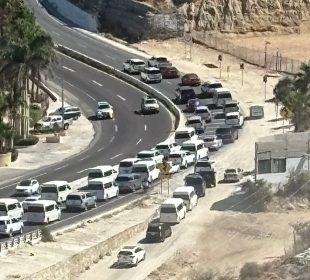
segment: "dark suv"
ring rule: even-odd
[[[171,236],[172,232],[171,227],[170,225],[164,223],[160,223],[158,219],[155,220],[149,223],[146,234],[146,241],[149,242],[163,242],[166,238]]]
[[[225,126],[217,128],[215,133],[218,138],[222,139],[223,144],[234,143],[234,141],[238,139],[238,129],[235,128],[231,126]]]
[[[176,91],[176,102],[179,104],[183,104],[187,103],[190,99],[194,99],[196,98],[196,94],[193,88],[189,86],[180,86]]]
[[[71,119],[77,120],[81,115],[81,113],[80,108],[72,106],[66,106],[62,108],[62,107],[59,108],[54,112],[49,115],[62,115],[62,112],[63,110],[64,120]]]
[[[185,186],[190,186],[194,187],[196,193],[198,197],[203,197],[205,196],[206,188],[206,182],[204,178],[198,173],[189,173],[184,179]]]

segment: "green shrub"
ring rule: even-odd
[[[37,144],[39,140],[39,138],[35,136],[31,136],[25,139],[19,138],[15,139],[15,143],[13,143],[17,146],[31,146]]]
[[[54,237],[51,233],[49,229],[48,228],[44,226],[44,227],[41,228],[42,235],[41,237],[41,241],[44,242],[54,242],[56,241]]]
[[[254,280],[258,279],[258,278],[262,273],[263,272],[259,265],[255,263],[251,262],[249,263],[247,263],[241,268],[239,277],[240,279],[241,280]]]
[[[294,194],[296,196],[304,196],[310,194],[310,172],[305,172],[298,174],[294,173],[296,172],[291,172],[289,176],[288,182],[283,186],[283,191],[278,193],[281,194],[285,196]]]
[[[14,162],[17,160],[18,156],[18,150],[14,148],[11,150],[11,161]]]

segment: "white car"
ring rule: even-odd
[[[147,97],[142,100],[141,108],[141,112],[144,113],[153,112],[158,113],[159,111],[159,105],[158,101],[154,98]]]
[[[154,82],[161,82],[162,78],[161,70],[155,67],[145,67],[141,72],[141,80],[147,83]]]
[[[195,162],[195,154],[189,152],[189,151],[179,150],[181,151],[176,151],[171,153],[168,158],[168,161],[172,162],[174,165],[177,164],[181,166],[179,167],[186,168],[190,165],[193,165]]]
[[[114,117],[114,115],[113,106],[111,105],[107,102],[98,102],[98,106],[96,111],[96,115],[97,119],[108,119],[106,118],[113,119]]]
[[[40,186],[39,182],[35,179],[27,179],[27,180],[20,181],[16,187],[16,194],[27,195],[32,195],[36,193],[39,193]]]
[[[226,169],[224,173],[224,181],[227,182],[239,182],[243,177],[243,173],[242,169],[238,168],[233,168],[229,169]]]
[[[143,248],[136,246],[124,246],[119,252],[117,256],[117,264],[120,265],[126,265],[137,266],[139,262],[145,260],[146,254],[145,250]]]
[[[149,67],[158,67],[156,68],[167,67],[172,66],[172,63],[170,62],[169,61],[166,57],[162,56],[158,56],[156,57],[151,57],[147,62]]]
[[[155,150],[145,150],[140,152],[139,152],[136,157],[139,159],[143,160],[152,159],[154,160],[156,164],[158,164],[162,163],[164,157],[159,151]]]
[[[32,196],[28,197],[23,201],[21,203],[22,207],[25,213],[27,211],[30,204],[34,202],[36,202],[41,199],[41,196],[39,195],[37,196]]]
[[[196,108],[194,114],[197,116],[199,116],[204,120],[207,122],[210,122],[211,120],[211,112],[207,106],[199,106],[197,107]]]
[[[223,148],[223,143],[222,139],[219,138],[215,135],[208,135],[203,138],[203,140],[205,144],[205,146],[209,148],[209,150],[214,150],[218,151],[222,146]]]
[[[168,143],[170,142],[162,142],[158,144],[157,144],[155,148],[163,155],[168,155],[173,152],[178,151],[181,149],[181,146],[174,142]]]
[[[139,73],[146,67],[146,63],[143,60],[139,59],[127,59],[123,64],[123,71],[132,74]]]
[[[225,124],[228,125],[234,126],[239,128],[243,128],[242,127],[244,123],[244,116],[239,112],[230,112],[225,115]]]
[[[7,216],[0,216],[0,235],[5,235],[11,237],[15,234],[17,233],[22,234],[24,225],[21,219],[14,218]]]

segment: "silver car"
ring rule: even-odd
[[[89,192],[73,192],[69,194],[66,199],[66,207],[67,209],[76,210],[82,210],[87,211],[90,207],[94,208],[97,206],[96,201],[98,199]]]

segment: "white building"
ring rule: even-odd
[[[303,132],[301,133],[291,133],[274,135],[260,138],[255,144],[255,161],[256,179],[263,179],[275,185],[281,185],[286,183],[291,172],[294,171],[296,172],[309,171],[310,167],[309,163],[310,159],[309,152],[310,154],[310,132]]]

